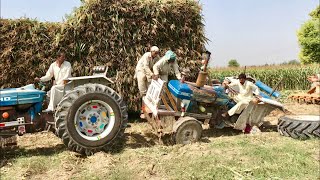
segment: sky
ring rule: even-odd
[[[203,8],[202,13],[204,17],[205,31],[206,37],[210,40],[206,46],[208,50],[212,52],[212,56],[210,66],[217,67],[227,66],[229,59],[235,59],[239,62],[241,66],[250,65],[260,65],[278,63],[295,59],[298,59],[299,47],[296,34],[298,30],[305,21],[309,19],[308,14],[319,4],[319,0],[199,0]],[[75,7],[79,7],[81,3],[80,0],[0,0],[1,4],[1,18],[15,18],[24,17],[35,18],[41,21],[46,21],[57,22],[62,21],[65,15],[70,13]]]

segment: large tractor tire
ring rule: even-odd
[[[311,137],[320,137],[320,116],[306,115],[293,115],[291,116],[284,116],[279,118],[278,125],[278,131],[281,135],[294,138],[297,139],[307,139]]]
[[[106,86],[98,84],[86,84],[75,88],[75,89],[66,94],[62,100],[58,105],[55,115],[56,132],[58,137],[60,137],[65,145],[71,150],[86,155],[91,155],[96,152],[102,150],[107,151],[112,150],[113,145],[123,136],[128,120],[127,108],[125,103],[121,97],[112,89]]]

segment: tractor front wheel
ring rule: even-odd
[[[202,133],[202,127],[201,123],[197,120],[193,118],[189,117],[182,117],[184,118],[180,118],[175,124],[174,127],[174,131],[173,138],[176,144],[190,144],[199,141],[201,137]]]
[[[127,108],[121,97],[112,89],[106,86],[98,84],[86,84],[76,88],[64,96],[63,100],[58,105],[55,115],[57,134],[63,141],[64,144],[71,150],[82,154],[89,155],[101,150],[110,150],[112,146],[124,133],[127,123]]]

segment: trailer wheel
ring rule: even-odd
[[[297,139],[306,139],[312,137],[320,137],[320,116],[306,115],[295,115],[291,116],[284,116],[279,118],[278,126],[277,128],[279,133],[284,136],[291,137]]]
[[[193,118],[189,117],[183,117],[185,118],[181,118],[175,123],[174,127],[174,131],[173,138],[176,144],[190,144],[199,141],[201,137],[202,133],[202,127],[201,123],[197,120]]]
[[[55,115],[55,119],[57,134],[62,140],[65,145],[71,150],[82,154],[89,155],[102,150],[111,150],[112,146],[116,143],[123,134],[127,124],[127,118],[128,118],[126,105],[120,96],[112,89],[106,86],[98,84],[86,84],[75,88],[69,93],[65,95],[61,102],[58,105]]]

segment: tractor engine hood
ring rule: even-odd
[[[21,104],[31,104],[35,103],[42,102],[44,97],[46,93],[47,92],[36,89],[35,88],[33,84],[31,84],[18,88],[1,89],[0,92],[0,107],[7,106],[11,106]]]

